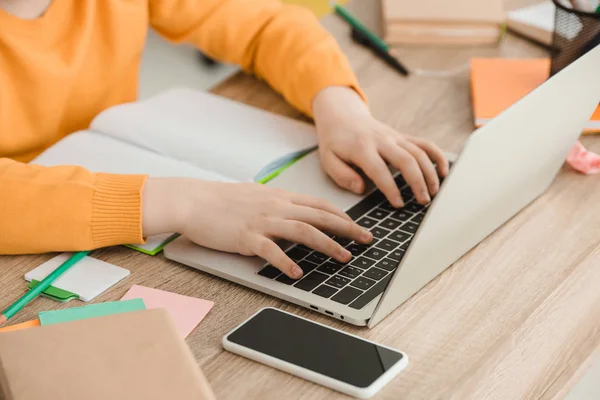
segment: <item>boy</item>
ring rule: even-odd
[[[90,249],[126,243],[142,243],[143,237],[166,232],[180,232],[201,245],[221,250],[262,257],[295,279],[303,273],[272,240],[281,238],[305,244],[339,260],[348,261],[352,255],[320,231],[326,231],[367,243],[373,236],[349,220],[344,213],[322,200],[276,190],[259,185],[214,183],[187,179],[156,179],[143,176],[93,173],[79,167],[69,166],[50,168],[24,164],[67,134],[86,128],[95,115],[108,107],[135,100],[139,62],[148,25],[170,41],[192,43],[213,59],[236,63],[265,80],[297,108],[315,119],[322,165],[336,183],[359,194],[364,190],[364,181],[347,163],[360,167],[398,208],[403,201],[385,162],[399,168],[420,202],[427,203],[439,188],[438,173],[443,177],[449,168],[442,151],[430,142],[398,133],[371,117],[351,68],[335,42],[308,11],[271,0],[0,0],[0,158],[0,214],[0,254],[7,254]],[[437,173],[431,160],[438,164]]]

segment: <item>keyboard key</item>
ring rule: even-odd
[[[373,280],[365,277],[359,277],[352,282],[351,285],[360,289],[366,290],[370,288],[374,285],[375,285],[376,281]]]
[[[397,249],[391,253],[388,254],[388,257],[399,262],[400,261],[401,261],[404,256],[405,252],[405,251],[401,249]]]
[[[407,187],[401,190],[401,194],[405,203],[407,203],[414,197],[413,194],[412,189],[409,187]]]
[[[375,210],[374,210],[368,214],[368,217],[370,217],[377,220],[381,220],[387,217],[390,213],[390,212],[379,208]]]
[[[411,222],[408,222],[406,223],[400,227],[400,229],[406,232],[414,234],[417,230],[419,226],[419,225],[416,224]]]
[[[376,262],[372,260],[364,257],[359,257],[354,259],[350,264],[354,266],[362,269],[366,269],[372,266],[372,265]]]
[[[338,290],[330,286],[323,284],[316,289],[311,293],[313,293],[322,297],[327,298],[331,297],[334,293],[335,294]]]
[[[267,266],[260,270],[258,273],[260,275],[270,279],[274,279],[275,278],[281,274],[280,270],[271,265],[267,265]]]
[[[374,238],[378,238],[380,239],[384,237],[390,233],[390,231],[386,229],[380,227],[376,227],[372,229],[371,230],[371,234],[372,232]]]
[[[392,274],[389,274],[388,276],[381,280],[379,282],[349,305],[350,307],[357,310],[361,309],[368,304],[380,294],[383,293],[392,277]]]
[[[343,268],[343,266],[339,264],[335,264],[330,262],[326,262],[326,263],[320,266],[317,270],[318,271],[331,275],[335,274],[337,272],[341,269]]]
[[[297,248],[305,251],[309,253],[310,253],[314,250],[312,249],[311,249],[303,245],[299,244],[295,246]]]
[[[386,200],[381,204],[380,203],[379,208],[386,211],[391,212],[396,211],[396,208],[392,205]]]
[[[366,197],[346,212],[352,218],[350,219],[356,220],[367,213],[374,208],[385,199],[383,193],[378,190],[377,190]]]
[[[398,265],[398,261],[389,258],[385,258],[377,263],[376,266],[380,268],[384,269],[388,271],[392,271],[395,270]]]
[[[374,267],[363,273],[363,276],[376,280],[380,280],[381,279],[387,275],[387,272],[381,269]]]
[[[393,250],[401,244],[394,241],[386,239],[380,241],[377,245],[378,248],[388,251],[392,251]]]
[[[424,209],[424,206],[415,202],[411,202],[405,206],[405,209],[413,213],[416,213]]]
[[[310,272],[314,270],[318,265],[314,263],[310,262],[306,260],[303,260],[298,263],[299,267],[303,270],[303,272],[305,275]]]
[[[375,248],[371,248],[365,253],[363,254],[366,256],[372,258],[376,260],[379,260],[386,256],[386,252],[380,249]]]
[[[335,237],[334,240],[336,242],[342,246],[346,246],[352,242],[350,239],[339,237]]]
[[[342,304],[348,304],[354,300],[364,292],[359,290],[352,287],[345,287],[330,299]]]
[[[330,285],[338,288],[342,288],[352,281],[350,279],[337,275],[335,275],[325,282]]]
[[[298,280],[290,278],[286,275],[282,273],[279,277],[275,278],[277,279],[275,280],[288,285],[291,285],[298,281]]]
[[[316,252],[313,252],[305,259],[311,262],[313,262],[319,265],[326,261],[329,257],[321,253],[314,251]]]
[[[398,187],[402,189],[403,187],[407,185],[407,184],[402,175],[399,175],[394,178],[394,179]]]
[[[339,272],[339,274],[348,278],[353,279],[359,276],[364,271],[360,269],[352,266],[346,266],[344,269]]]
[[[378,221],[374,219],[366,217],[364,217],[362,218],[356,222],[359,226],[361,226],[365,228],[370,228],[376,225]]]
[[[425,215],[421,213],[414,215],[411,221],[420,224],[423,220]]]
[[[392,214],[390,217],[391,218],[401,221],[408,221],[414,214],[407,211],[403,209],[400,209]]]
[[[410,234],[402,231],[398,230],[389,235],[388,238],[399,242],[402,243],[409,239],[411,236]]]
[[[315,271],[307,275],[294,285],[296,287],[302,290],[308,291],[312,291],[314,289],[326,280],[328,276]]]
[[[346,247],[347,251],[348,249],[352,254],[354,256],[358,256],[362,254],[363,252],[367,250],[367,247],[354,243],[353,243]]]
[[[291,259],[295,261],[299,261],[309,254],[310,252],[303,249],[297,246],[295,246],[286,251],[286,253]]]
[[[400,246],[400,249],[406,251],[408,248],[410,244],[410,240],[406,242]],[[411,239],[412,241],[412,238]]]
[[[393,230],[397,228],[401,225],[401,222],[388,218],[379,225],[382,227],[388,229]]]

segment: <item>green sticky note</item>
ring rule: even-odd
[[[142,300],[138,298],[124,301],[110,302],[88,305],[82,307],[72,308],[61,310],[39,312],[39,317],[41,325],[49,325],[77,320],[85,319],[104,316],[146,309]]]

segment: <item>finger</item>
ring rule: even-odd
[[[439,189],[439,178],[437,172],[433,163],[427,154],[420,148],[414,144],[406,141],[403,144],[404,148],[415,158],[420,167],[426,182],[429,192],[431,196],[435,195]]]
[[[296,243],[301,243],[317,251],[327,255],[341,262],[348,262],[351,258],[351,253],[325,234],[314,227],[304,222],[288,220],[278,220],[266,228],[269,235],[290,241]]]
[[[322,210],[331,214],[333,214],[347,220],[351,221],[351,218],[344,212],[325,199],[299,194],[294,193],[291,198],[291,202],[296,205],[310,207],[314,209]]]
[[[344,162],[340,159],[331,151],[326,151],[321,153],[321,162],[324,169],[337,185],[358,194],[363,194],[365,187],[364,182],[360,175]]]
[[[384,194],[390,203],[394,206],[399,208],[405,206],[399,190],[388,167],[377,150],[373,148],[374,149],[361,149],[359,154],[353,162],[363,170],[366,174]]]
[[[288,220],[292,220],[304,222],[324,231],[331,233],[337,236],[345,237],[365,244],[371,242],[372,238],[372,233],[361,227],[351,220],[346,219],[323,210],[302,206],[295,206],[285,211],[285,216]]]
[[[258,256],[262,258],[291,278],[298,279],[302,277],[303,273],[302,269],[293,261],[288,257],[280,247],[271,240],[263,236],[259,236],[257,235],[250,245],[251,250]]]
[[[406,139],[419,147],[426,152],[430,159],[437,164],[438,174],[443,177],[447,176],[449,172],[449,162],[444,152],[436,145],[430,141],[414,137],[407,137]]]
[[[403,177],[412,190],[418,202],[424,204],[428,204],[431,200],[424,176],[418,163],[412,155],[406,150],[398,145],[387,145],[382,151],[384,156],[388,162],[401,172]]]

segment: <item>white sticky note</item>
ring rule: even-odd
[[[129,275],[130,271],[126,269],[86,256],[54,282],[51,286],[77,294],[82,301],[90,301]],[[64,253],[42,264],[33,270],[25,274],[25,280],[30,281],[34,280],[40,281],[67,260],[72,255],[69,253]]]

